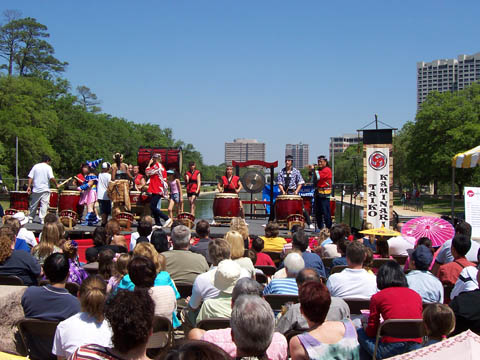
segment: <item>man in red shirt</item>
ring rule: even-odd
[[[454,257],[454,261],[440,266],[439,270],[438,275],[439,280],[445,285],[454,286],[461,272],[465,267],[470,266],[475,266],[477,265],[467,260],[465,256],[469,251],[471,246],[471,242],[470,238],[464,235],[457,234],[452,241],[451,250],[452,256]]]
[[[330,197],[332,186],[332,173],[325,156],[321,155],[317,157],[318,165],[318,169],[314,169],[314,165],[310,166],[310,172],[312,175],[314,187],[316,188],[314,201],[315,203],[315,215],[318,229],[321,230],[324,225],[329,229],[331,228],[332,224],[330,209]]]
[[[162,197],[165,196],[168,189],[168,185],[165,180],[167,177],[166,171],[161,162],[161,154],[155,153],[150,160],[148,165],[146,169],[146,175],[150,176],[150,181],[148,189],[148,192],[151,193],[151,197],[150,206],[151,212],[155,220],[155,224],[161,226],[160,218],[165,221],[163,227],[168,227],[172,224],[172,220],[158,208],[158,204]]]

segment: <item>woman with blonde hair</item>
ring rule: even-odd
[[[247,250],[250,246],[249,231],[248,226],[244,219],[240,217],[233,217],[230,223],[230,230],[239,232],[242,236],[244,241],[244,246]]]
[[[52,352],[56,355],[58,359],[66,359],[80,346],[93,343],[106,347],[111,346],[112,331],[108,323],[104,318],[104,306],[106,298],[106,284],[102,277],[98,275],[92,275],[82,282],[79,292],[79,298],[82,311],[59,323],[56,330]]]
[[[42,266],[46,258],[53,253],[62,253],[62,250],[60,246],[60,239],[61,241],[58,224],[54,223],[45,223],[42,232],[42,236],[38,245],[33,248],[31,252],[33,256]]]
[[[238,231],[228,231],[225,235],[224,239],[229,243],[231,250],[231,259],[237,263],[242,269],[242,275],[247,277],[254,278],[255,274],[255,269],[253,264],[250,258],[245,256],[245,251],[243,237]]]

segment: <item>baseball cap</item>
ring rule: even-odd
[[[27,222],[28,224],[28,219],[22,211],[19,211],[13,215],[13,218],[18,219],[20,223],[23,227]]]
[[[231,294],[236,283],[240,277],[241,273],[241,267],[234,261],[229,259],[225,259],[218,264],[217,269],[215,273],[213,284],[217,289],[226,293]]]
[[[110,167],[110,163],[106,162],[103,162],[102,165],[102,169],[108,169]]]
[[[433,260],[433,256],[432,252],[429,248],[424,245],[420,245],[413,251],[412,255],[412,259],[415,263],[415,267],[419,270],[428,270],[429,267]]]
[[[161,154],[157,153],[154,153],[152,156],[152,158],[157,158],[161,157]]]

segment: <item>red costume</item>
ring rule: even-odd
[[[239,187],[239,177],[234,175],[229,182],[226,176],[222,176],[223,188],[225,193],[236,193],[236,189],[240,188]]]
[[[150,181],[148,189],[148,193],[157,194],[163,195],[165,191],[166,182],[165,181],[167,174],[164,168],[161,163],[157,162],[146,169],[146,174],[150,176]]]
[[[328,167],[324,167],[323,169],[319,169],[315,170],[315,176],[317,181],[316,184],[317,192],[320,194],[326,195],[330,195],[331,193],[332,179],[332,173],[330,168]]]
[[[187,184],[186,186],[187,190],[187,194],[197,194],[198,192],[198,186],[197,181],[199,174],[200,176],[200,172],[199,170],[195,170],[193,173],[193,174],[189,171],[186,172],[186,177],[187,175],[189,179]]]

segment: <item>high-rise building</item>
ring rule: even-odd
[[[308,165],[309,161],[309,145],[300,143],[301,144],[286,144],[285,149],[285,156],[290,155],[293,157],[293,166],[298,169],[301,169]]]
[[[436,60],[427,63],[423,62],[417,62],[417,108],[420,108],[422,103],[426,100],[428,94],[433,91],[444,92],[461,90],[474,82],[480,80],[480,52],[473,55],[460,55],[455,59],[444,59]]]
[[[225,164],[232,164],[232,160],[238,161],[242,162],[250,160],[258,160],[265,161],[265,143],[260,143],[255,139],[246,139],[241,138],[233,140],[235,141],[231,142],[225,142]]]
[[[362,138],[355,134],[344,134],[340,137],[333,137],[330,139],[329,152],[329,156],[330,162],[332,159],[332,150],[333,150],[335,154],[340,153],[342,153],[351,145],[357,144],[362,141]]]

